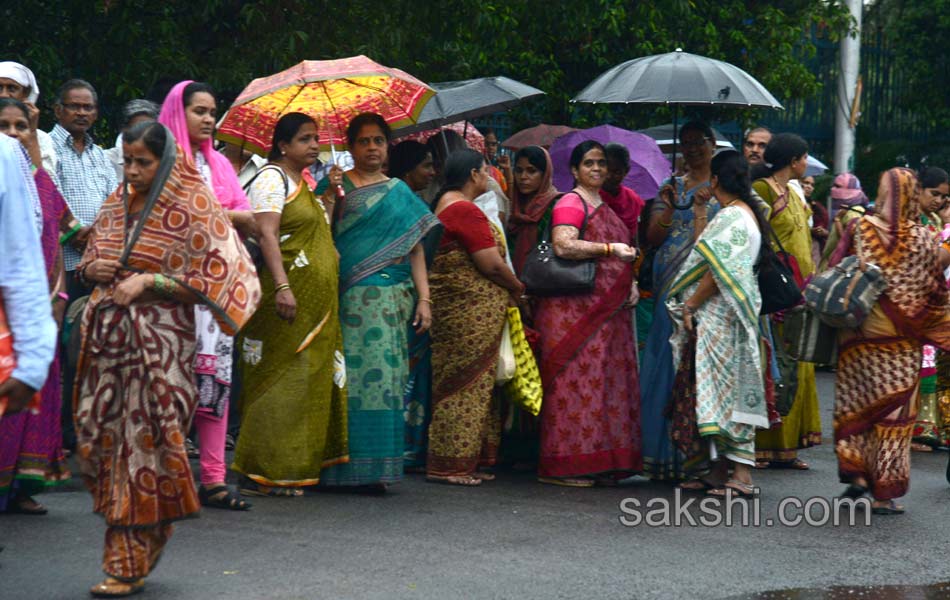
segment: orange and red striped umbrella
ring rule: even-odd
[[[424,105],[435,95],[435,91],[423,82],[398,69],[382,66],[363,55],[343,59],[320,61],[304,61],[279,73],[252,81],[235,101],[218,130],[218,138],[244,147],[260,154],[266,154],[270,149],[274,129],[281,116],[293,112],[307,113],[317,121],[321,147],[346,146],[345,129],[351,118],[362,112],[378,113],[395,129],[415,123]]]

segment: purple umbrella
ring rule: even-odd
[[[573,186],[573,178],[570,168],[570,156],[574,147],[585,140],[595,140],[602,144],[615,143],[626,146],[630,154],[631,170],[622,183],[637,192],[644,200],[656,197],[660,185],[669,175],[672,167],[653,138],[640,133],[626,130],[609,125],[602,125],[593,128],[572,132],[555,139],[550,149],[554,172],[553,178],[555,186],[562,191],[570,190]]]

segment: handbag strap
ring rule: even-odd
[[[585,214],[579,234],[579,239],[583,241],[589,218],[589,211],[586,200],[581,195],[574,192],[581,201]],[[541,237],[540,243],[550,243],[551,239],[551,235],[553,228],[553,211],[556,205],[552,204],[551,210],[552,212],[552,216]],[[559,201],[564,197],[563,196],[557,200]]]
[[[867,264],[863,250],[863,237],[859,228],[860,220],[857,225],[855,225],[853,233],[855,240],[856,251],[859,264],[859,268],[862,273],[867,271]]]

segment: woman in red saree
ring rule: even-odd
[[[917,411],[915,399],[919,386],[923,344],[928,344],[950,351],[950,317],[947,310],[950,297],[943,273],[942,252],[932,236],[920,223],[919,183],[912,171],[895,167],[883,174],[880,181],[875,215],[862,217],[851,224],[832,258],[832,266],[845,255],[860,251],[865,259],[882,269],[888,285],[864,323],[856,330],[840,330],[834,416],[835,441],[841,482],[850,484],[844,495],[855,499],[869,492],[873,497],[873,511],[878,514],[900,514],[905,510],[893,500],[906,494],[909,486],[911,437]]]
[[[623,240],[631,240],[631,232],[615,213],[603,203],[598,192],[608,171],[603,146],[587,140],[573,150],[570,163],[577,186],[557,202],[552,217],[553,248],[559,257],[572,260],[597,260],[597,273],[593,294],[545,298],[536,302],[535,323],[541,334],[541,374],[544,392],[541,416],[541,444],[538,474],[540,482],[579,487],[593,486],[597,475],[607,480],[632,474],[642,469],[639,412],[639,383],[630,309],[638,297],[632,264],[638,252]]]
[[[177,146],[170,131],[159,123],[144,123],[124,132],[125,182],[103,203],[78,272],[84,280],[96,283],[83,315],[77,394],[74,398],[78,460],[83,479],[93,496],[94,510],[106,518],[103,569],[108,578],[91,589],[93,595],[109,597],[124,596],[140,591],[171,534],[173,521],[198,516],[199,502],[184,443],[197,403],[194,363],[196,344],[194,303],[210,306],[221,329],[232,336],[250,317],[260,300],[260,288],[253,265],[223,209],[201,177],[192,159]]]

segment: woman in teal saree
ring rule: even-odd
[[[385,161],[390,134],[389,126],[378,115],[367,113],[354,117],[347,129],[349,148],[354,160],[354,168],[343,175],[344,200],[342,209],[334,210],[340,217],[334,224],[335,243],[340,256],[340,315],[346,358],[348,394],[349,462],[323,469],[321,486],[361,486],[381,491],[402,478],[406,422],[403,397],[409,374],[407,324],[410,320],[418,333],[426,331],[431,323],[431,304],[421,239],[438,221],[425,204],[401,180],[387,178],[380,169]],[[325,179],[316,191],[333,196]]]

